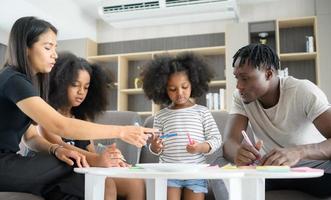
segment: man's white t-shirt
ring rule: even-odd
[[[254,133],[255,142],[258,139],[262,140],[264,145],[261,153],[263,154],[271,150],[276,147],[288,147],[297,145],[323,142],[325,138],[316,128],[312,122],[316,118],[330,107],[326,95],[313,83],[307,80],[300,80],[290,76],[285,78],[280,78],[280,95],[279,102],[274,106],[265,110],[257,99],[256,101],[246,104],[243,102],[238,91],[235,91],[233,96],[234,102],[230,114],[240,114],[247,117]]]

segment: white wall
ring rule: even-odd
[[[58,38],[60,40],[74,39],[81,38],[90,38],[96,41],[96,21],[89,16],[84,14],[80,8],[74,2],[70,0],[58,0],[54,1],[44,0],[27,0],[32,3],[41,10],[43,10],[47,12],[48,19],[53,23],[53,25],[57,27],[59,31]],[[54,9],[60,7],[57,5],[64,5],[59,8],[62,10]]]
[[[0,29],[0,43],[7,45],[8,41],[8,37],[9,33],[6,31],[2,29]]]
[[[99,43],[120,41],[137,40],[141,39],[158,38],[169,37],[190,35],[205,34],[212,33],[225,32],[225,28],[226,24],[236,22],[233,20],[229,20],[225,21],[217,21],[205,23],[182,24],[176,25],[157,26],[133,28],[120,29],[116,29],[110,26],[104,21],[99,21],[97,25],[97,42]]]
[[[168,37],[186,35],[191,35],[220,32],[225,32],[225,28],[227,24],[235,23],[235,20],[226,20],[224,21],[218,21],[212,22],[177,25],[157,26],[152,27],[119,29],[115,29],[111,27],[106,23],[102,21],[98,22],[97,29],[97,43],[120,41],[135,40],[151,38]],[[311,16],[315,15],[315,0],[279,0],[277,1],[273,1],[257,4],[243,4],[239,6],[240,12],[240,21],[244,22],[257,21],[262,21],[283,18],[306,16]]]
[[[96,40],[96,21],[92,18],[84,14],[77,5],[71,0],[55,0],[57,1],[49,0],[1,0],[0,13],[1,13],[0,22],[0,29],[6,30],[9,32],[14,22],[19,18],[25,16],[35,16],[48,21],[52,23],[59,31],[58,39],[62,40],[66,39],[85,38],[90,38]],[[3,35],[2,36],[0,31],[0,40],[8,40],[8,32]]]
[[[240,21],[248,22],[257,21],[261,21],[272,20],[276,19],[289,18],[305,16],[315,16],[315,0],[277,0],[279,1],[274,1],[257,4],[245,4],[240,7],[240,12],[241,16]]]
[[[326,94],[328,98],[329,102],[331,102],[331,81],[330,77],[331,73],[331,58],[330,54],[331,42],[331,1],[329,0],[317,0],[316,3],[317,16],[318,28],[318,41],[320,68],[320,87]]]

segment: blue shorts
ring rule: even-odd
[[[172,179],[167,181],[168,187],[186,188],[191,190],[195,193],[208,193],[208,188],[207,180],[200,179],[184,180],[183,180]]]

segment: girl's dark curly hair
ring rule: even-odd
[[[55,65],[50,74],[50,78],[49,101],[50,105],[57,109],[66,108],[69,104],[68,99],[67,88],[71,85],[77,80],[78,76],[79,70],[85,70],[89,73],[90,77],[90,83],[87,95],[84,101],[77,107],[73,107],[71,111],[76,118],[84,120],[88,119],[90,120],[94,120],[96,115],[106,110],[108,102],[108,92],[107,85],[109,80],[102,69],[98,65],[89,63],[84,59],[78,57],[71,53],[67,52],[63,52],[59,54],[59,55]]]
[[[209,83],[213,76],[213,75],[204,59],[200,56],[191,52],[186,52],[179,54],[175,57],[169,55],[157,56],[145,66],[141,74],[143,82],[143,89],[147,97],[153,101],[158,104],[170,105],[171,101],[167,93],[167,84],[169,79],[172,74],[180,72],[184,72],[186,73],[191,84],[192,91],[191,92],[191,98],[199,97],[206,93],[209,89],[208,83]]]

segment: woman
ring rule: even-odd
[[[93,64],[89,64],[84,58],[79,58],[68,52],[60,53],[55,65],[50,74],[49,104],[53,106],[58,112],[67,117],[76,118],[84,120],[94,120],[96,115],[105,110],[108,102],[107,84],[107,78],[104,71],[98,66]],[[114,146],[108,148],[101,154],[94,153],[95,151],[93,145],[90,141],[81,141],[64,139],[52,133],[41,127],[41,133],[47,140],[53,143],[58,144],[72,150],[77,151],[85,155],[89,165],[96,167],[129,166],[121,159],[122,155],[118,149]],[[114,184],[109,177],[106,181],[106,185],[105,200],[116,199],[116,191],[120,197],[126,197],[127,200],[141,200],[145,199],[144,188],[144,180],[122,179],[113,179],[115,183],[116,188],[114,188]]]
[[[47,94],[48,84],[47,75],[53,67],[57,58],[56,47],[57,29],[48,22],[32,17],[22,17],[15,22],[12,28],[8,44],[8,58],[4,68],[0,71],[0,191],[9,191],[27,192],[43,196],[47,199],[80,199],[84,197],[84,182],[81,175],[73,173],[72,168],[61,162],[53,156],[47,155],[43,152],[50,152],[60,159],[65,149],[56,144],[52,145],[38,134],[32,123],[39,124],[51,132],[64,138],[81,139],[119,138],[138,147],[145,145],[147,137],[143,132],[149,132],[153,130],[135,126],[121,126],[101,125],[66,117],[60,114],[44,101]],[[19,143],[22,137],[30,148],[40,153],[32,157],[23,157],[16,154],[19,149]]]

